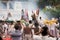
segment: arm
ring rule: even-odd
[[[41,28],[39,31],[34,34],[40,34],[41,32]]]
[[[34,34],[40,34],[42,32],[37,32]]]
[[[54,37],[53,34],[52,36],[48,30],[48,34],[50,37]]]
[[[41,32],[42,31],[40,25],[39,27],[39,31],[34,34],[40,34]]]

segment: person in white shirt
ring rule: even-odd
[[[41,16],[38,21],[40,26],[41,27],[45,26],[44,23],[43,19],[42,18]]]
[[[56,38],[50,37],[50,36],[49,32],[48,27],[45,26],[43,27],[42,28],[39,36],[34,37],[34,40],[56,40]]]
[[[8,26],[6,22],[3,22],[3,26],[2,24],[3,30],[5,35],[7,35],[8,30]]]
[[[43,26],[45,27],[42,27],[42,33],[41,31],[42,39],[45,40],[56,40],[56,38],[53,38],[52,35],[51,36],[47,26]]]
[[[9,33],[9,34],[12,38],[12,40],[23,40],[23,36],[22,38],[23,34],[23,32],[24,28],[16,24],[14,27],[16,29],[10,32]]]
[[[50,31],[51,35],[53,35],[55,37],[59,37],[59,30],[57,28],[59,25],[59,23],[53,22],[53,23],[50,27]]]

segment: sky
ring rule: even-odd
[[[6,19],[8,13],[11,12],[11,14],[14,16],[10,17],[9,21],[10,20],[14,20],[18,19],[18,20],[22,18],[18,16],[21,16],[21,10],[24,9],[24,10],[27,9],[28,11],[29,16],[29,20],[32,20],[31,15],[32,15],[32,11],[35,11],[38,7],[36,2],[38,1],[34,0],[27,0],[29,1],[26,0],[24,1],[13,1],[6,3],[3,2],[3,4],[0,0],[0,15],[3,15],[3,16],[0,16],[2,19],[3,17],[4,16],[5,16]],[[48,17],[41,11],[43,10],[40,10],[39,18],[41,15],[41,17],[46,18]]]

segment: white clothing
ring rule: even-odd
[[[57,39],[60,40],[60,38]]]
[[[7,29],[9,27],[7,26],[9,25],[5,24],[4,23],[3,28],[5,27]]]
[[[55,23],[53,24],[52,24],[50,28],[51,30],[55,30],[56,26],[56,23]]]
[[[46,36],[40,36],[42,35],[38,36],[40,35],[34,35],[33,38],[35,40],[56,40],[56,38],[54,38]]]
[[[43,27],[45,26],[43,20],[41,19],[42,20],[38,20],[40,26]]]
[[[3,30],[5,33],[3,34],[7,35],[8,30],[8,26],[9,25],[6,24],[2,25],[3,29]]]
[[[14,27],[14,25],[9,25],[9,31],[8,29],[9,32],[13,30],[15,30]]]
[[[23,33],[23,29],[19,30],[14,30],[8,33],[11,35],[11,36],[13,40],[22,40],[23,38],[22,39]]]

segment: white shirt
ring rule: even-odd
[[[15,30],[14,27],[14,25],[9,25],[9,31],[8,29],[9,32],[13,30]]]
[[[48,37],[48,35],[46,36],[39,35],[41,36],[37,35],[34,35],[33,38],[35,40],[56,40],[56,38]]]
[[[43,20],[42,19],[38,21],[40,26],[42,27],[45,26]]]
[[[5,35],[7,35],[7,32],[8,26],[9,25],[6,24],[2,25],[4,33],[5,32]],[[4,30],[5,30],[5,31],[4,31]]]
[[[50,28],[51,30],[55,30],[56,24],[55,22],[54,24],[52,24]]]
[[[8,25],[6,24],[4,24],[3,27],[8,28]]]

